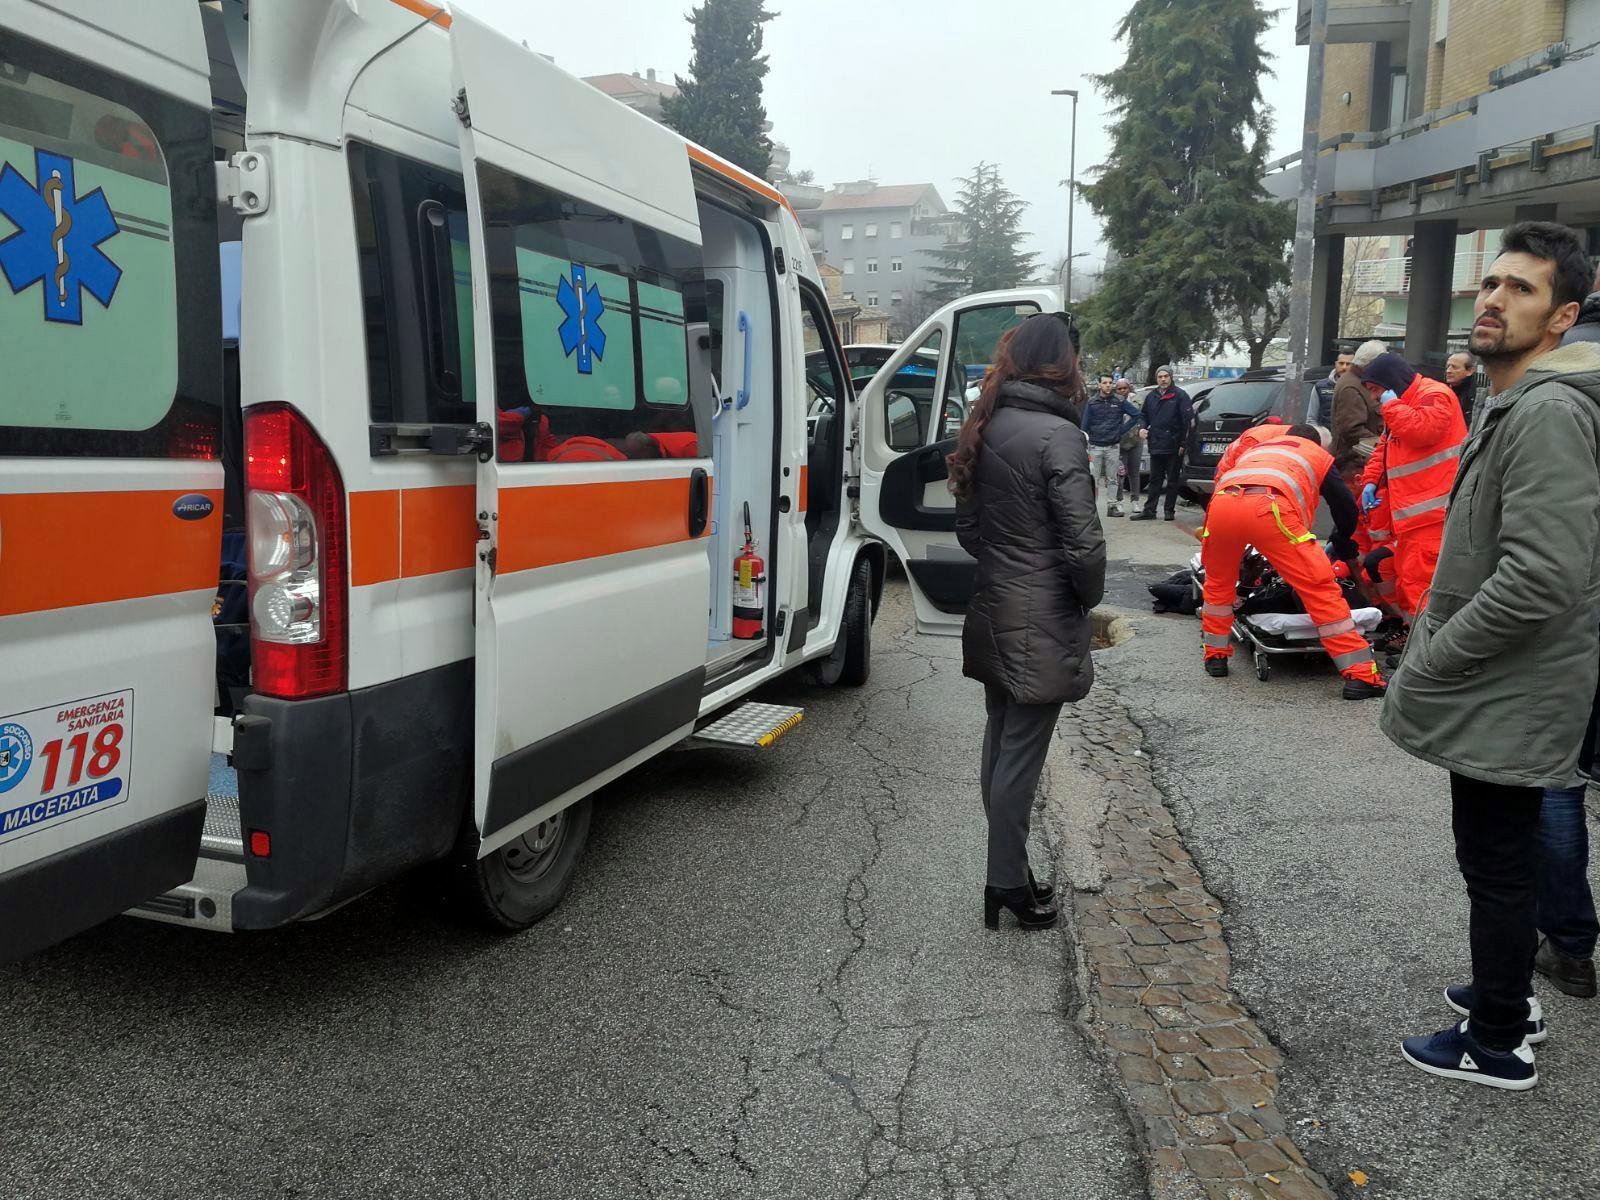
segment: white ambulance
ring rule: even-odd
[[[747,702],[753,689],[804,664],[824,683],[864,681],[888,546],[906,563],[922,629],[958,626],[973,567],[956,545],[942,459],[960,417],[967,371],[1016,320],[1062,304],[1050,287],[972,297],[933,316],[856,400],[800,224],[774,188],[611,100],[483,23],[410,0],[121,0],[0,0],[0,454],[0,961],[17,958],[120,912],[223,930],[260,930],[319,915],[403,873],[434,863],[461,904],[495,927],[521,929],[551,910],[569,884],[589,827],[592,791],[686,737],[764,746],[801,714]]]

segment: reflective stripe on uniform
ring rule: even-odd
[[[1270,506],[1276,523],[1279,529],[1292,544],[1297,545],[1316,540],[1316,535],[1310,532],[1300,535],[1293,534],[1285,525],[1275,500]]]
[[[1221,605],[1206,603],[1202,605],[1202,611],[1205,615],[1218,616],[1232,619],[1235,611],[1231,605]]]
[[[1290,489],[1297,500],[1302,511],[1309,511],[1305,497],[1298,481],[1286,472],[1268,467],[1250,467],[1239,465],[1225,474],[1217,481],[1218,485],[1226,484],[1233,480],[1242,480],[1248,477],[1266,476],[1281,481]]]
[[[1361,664],[1374,662],[1373,654],[1370,647],[1366,647],[1360,650],[1350,652],[1346,654],[1334,656],[1331,661],[1335,667],[1341,671]]]
[[[1327,638],[1349,633],[1356,633],[1357,629],[1353,619],[1347,619],[1330,624],[1317,626],[1316,631],[1319,638]]]
[[[1203,644],[1209,647],[1223,649],[1230,648],[1232,643],[1230,635],[1220,635],[1205,633],[1202,638]]]
[[[1394,520],[1402,520],[1425,514],[1429,512],[1441,510],[1447,507],[1449,499],[1448,495],[1443,495],[1400,509],[1393,510],[1391,515]]]
[[[1462,450],[1462,443],[1458,443],[1430,456],[1396,467],[1388,468],[1387,475],[1390,480],[1403,477],[1458,458]]]
[[[1374,529],[1368,531],[1369,538],[1374,542],[1384,542],[1392,540],[1393,534],[1388,530]]]

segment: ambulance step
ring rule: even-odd
[[[766,749],[801,723],[805,710],[796,707],[748,701],[695,732],[691,740],[718,745]]]
[[[205,818],[201,841],[202,853],[210,856],[243,861],[243,845],[236,775],[223,755],[215,754],[212,759]]]

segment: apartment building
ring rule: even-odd
[[[1399,338],[1412,361],[1437,363],[1470,327],[1472,298],[1486,259],[1492,261],[1499,231],[1520,219],[1553,219],[1591,231],[1591,246],[1600,250],[1600,0],[1408,0],[1402,3],[1330,0],[1316,189],[1318,200],[1312,340],[1313,361],[1327,361],[1337,333],[1347,252],[1360,249],[1351,274],[1356,290],[1385,299],[1384,332]],[[1291,201],[1300,189],[1299,154],[1270,165],[1265,183],[1270,193]],[[1310,42],[1310,0],[1299,0],[1301,44]]]
[[[932,184],[881,185],[872,180],[835,184],[814,207],[799,210],[801,221],[814,232],[811,244],[825,262],[841,271],[842,294],[870,308],[887,311],[896,327],[903,329],[907,316],[919,308],[919,297],[941,278],[932,272],[938,261],[927,252],[942,248],[959,237],[959,225]]]

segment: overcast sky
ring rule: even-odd
[[[821,184],[872,177],[885,184],[932,181],[951,204],[961,176],[980,160],[998,162],[1005,182],[1030,204],[1024,219],[1035,249],[1053,263],[1066,249],[1066,190],[1071,100],[1048,95],[1052,88],[1080,88],[1077,157],[1079,179],[1111,149],[1105,103],[1086,77],[1121,63],[1125,48],[1113,35],[1126,3],[1107,0],[768,0],[779,15],[765,26],[769,63],[765,100],[775,139],[791,147],[793,170],[812,169]],[[686,71],[690,52],[689,0],[588,0],[562,5],[538,0],[466,0],[458,5],[505,30],[576,74],[656,70],[665,81]],[[1277,74],[1263,85],[1275,115],[1273,157],[1299,149],[1307,52],[1294,44],[1294,0],[1280,0],[1283,6],[1266,41]],[[1074,249],[1093,253],[1078,268],[1091,271],[1099,254],[1094,219],[1086,204],[1079,204]]]

